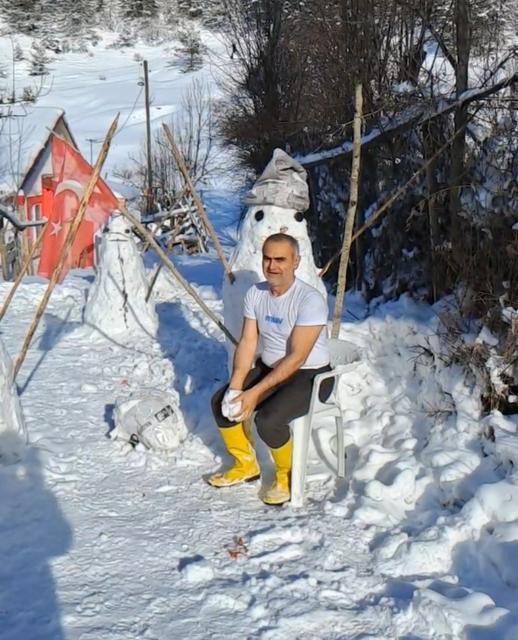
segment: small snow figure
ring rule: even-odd
[[[148,285],[145,268],[131,231],[131,225],[122,215],[114,214],[110,220],[108,229],[103,236],[97,275],[89,296],[85,311],[85,322],[109,337],[116,338],[155,337],[158,326],[158,320],[153,300],[145,301]]]
[[[13,369],[11,359],[4,346],[3,342],[0,339],[0,400],[1,404],[0,419],[0,464],[11,464],[18,461],[21,457],[24,445],[27,443],[22,411],[15,385],[13,383]]]
[[[300,264],[296,273],[297,277],[318,290],[327,298],[326,290],[314,261],[311,244],[304,213],[309,207],[309,192],[306,180],[306,171],[300,164],[281,149],[275,149],[272,158],[257,181],[245,197],[245,203],[249,205],[239,235],[238,243],[231,260],[231,266],[236,281],[231,285],[226,278],[223,287],[224,315],[225,325],[236,338],[240,336],[243,313],[243,298],[250,286],[265,279],[262,269],[262,247],[266,238],[273,234],[281,232],[292,236],[298,241],[300,250]],[[233,355],[233,347],[227,342],[229,353],[229,368]]]

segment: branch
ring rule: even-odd
[[[443,99],[432,109],[421,106],[413,107],[392,119],[386,127],[377,127],[366,134],[362,138],[362,149],[376,144],[388,137],[393,137],[417,126],[421,126],[431,120],[448,114],[461,107],[484,98],[518,82],[518,72],[515,73],[487,88],[481,87],[467,90],[458,97]],[[319,153],[312,153],[302,156],[295,156],[298,161],[308,169],[325,163],[330,160],[350,155],[353,150],[353,142],[347,141],[339,146]]]
[[[36,220],[38,221],[24,222],[20,221],[15,215],[2,205],[0,205],[0,217],[8,220],[17,230],[22,231],[28,228],[42,226],[46,224],[46,219]]]

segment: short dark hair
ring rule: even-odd
[[[292,236],[284,233],[275,233],[266,238],[263,244],[263,250],[266,243],[271,242],[287,242],[291,246],[295,256],[300,256],[300,249],[298,241]]]

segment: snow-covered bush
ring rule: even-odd
[[[185,23],[177,32],[177,37],[181,45],[176,50],[175,57],[170,64],[177,65],[185,72],[191,72],[201,67],[203,63],[203,56],[206,48],[202,41],[201,35],[199,30],[195,28],[193,24],[189,23]]]

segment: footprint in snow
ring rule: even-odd
[[[308,545],[311,549],[322,545],[322,536],[318,533],[305,531],[298,527],[294,527],[283,529],[274,528],[252,534],[248,543],[248,548],[250,552],[250,561],[254,564],[266,564],[283,562],[300,558],[304,556],[307,551]]]
[[[185,557],[181,559],[178,565],[178,570],[186,581],[193,584],[198,584],[211,581],[214,577],[214,571],[212,566],[203,556],[197,555],[192,557]]]

